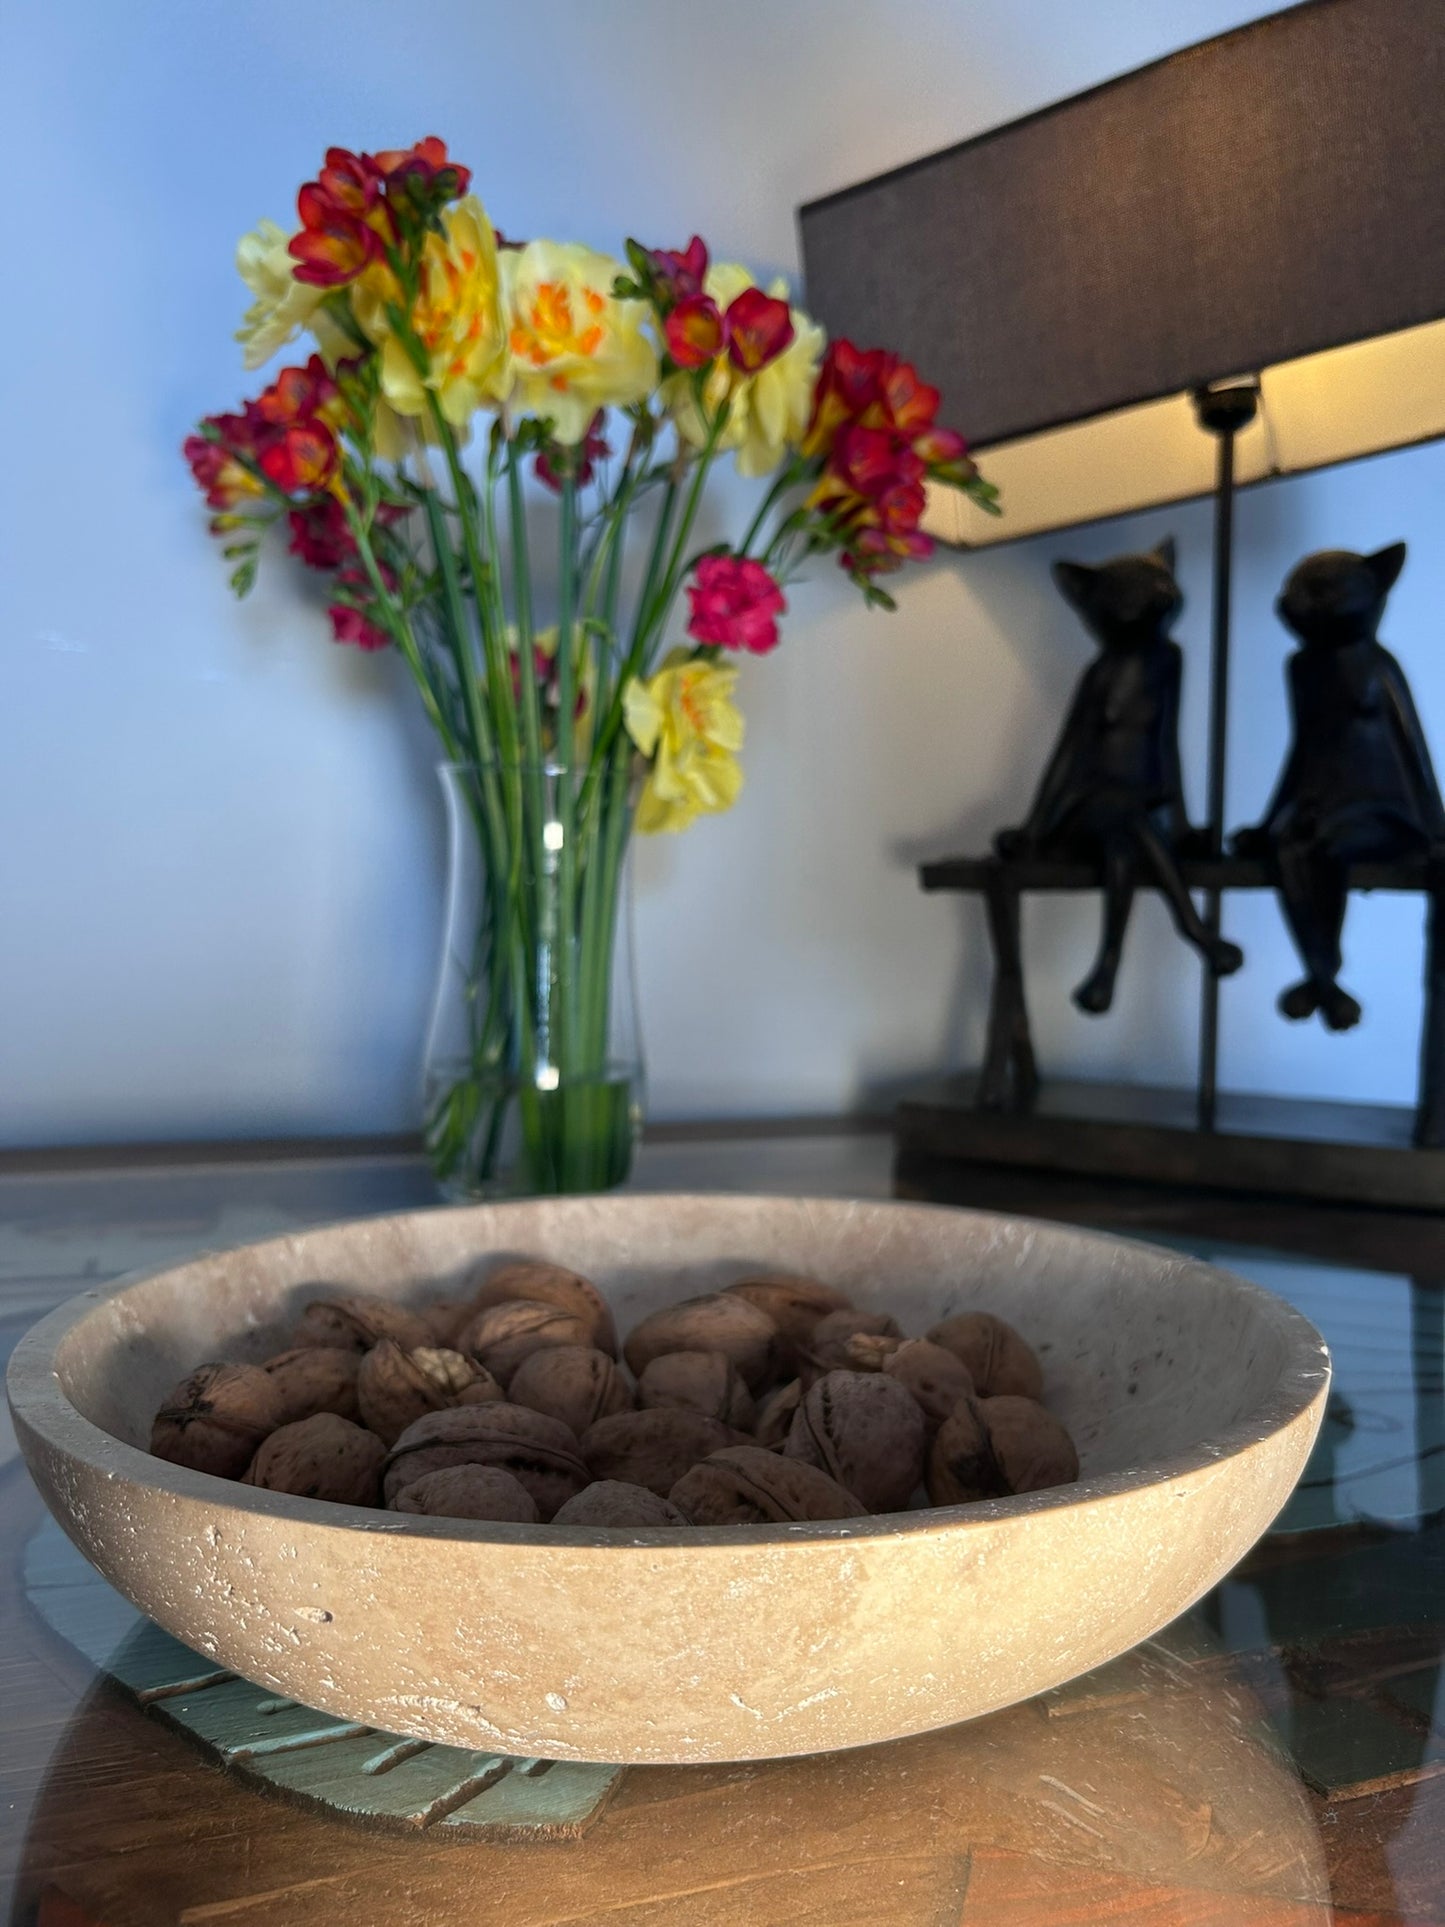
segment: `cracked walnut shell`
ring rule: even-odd
[[[389,1447],[411,1423],[426,1413],[459,1404],[483,1403],[503,1399],[502,1387],[479,1363],[459,1352],[443,1348],[423,1347],[406,1352],[389,1338],[374,1346],[362,1359],[356,1379],[356,1398],[362,1422]]]

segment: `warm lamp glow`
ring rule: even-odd
[[[1190,396],[1182,393],[989,448],[985,470],[1002,491],[1003,516],[991,518],[954,490],[932,490],[923,527],[941,543],[978,548],[1208,494],[1215,483],[1215,444],[1200,428]],[[1445,321],[1327,351],[1262,371],[1260,413],[1236,440],[1237,487],[1249,485],[1445,436]]]

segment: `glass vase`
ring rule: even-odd
[[[592,788],[554,763],[441,766],[448,832],[447,888],[441,960],[424,1056],[425,1137],[438,1179],[448,1196],[473,1199],[600,1191],[620,1185],[628,1176],[642,1118],[643,1078],[632,953],[631,807],[625,766],[606,770]]]

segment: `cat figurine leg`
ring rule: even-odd
[[[1132,839],[1120,838],[1111,841],[1103,850],[1102,873],[1103,904],[1100,948],[1090,975],[1073,991],[1072,1000],[1084,1014],[1104,1014],[1111,1006],[1136,884],[1137,859]]]
[[[1362,1015],[1360,1004],[1336,982],[1342,959],[1341,940],[1347,900],[1346,867],[1318,844],[1312,835],[1291,834],[1288,824],[1274,840],[1274,863],[1282,907],[1307,975],[1280,995],[1277,1006],[1286,1018],[1298,1022],[1318,1012],[1327,1028],[1338,1032],[1356,1027]]]
[[[1245,960],[1243,951],[1233,942],[1210,930],[1200,917],[1175,863],[1173,853],[1146,818],[1137,824],[1134,832],[1141,854],[1153,873],[1180,934],[1198,950],[1214,977],[1224,977],[1238,972]]]

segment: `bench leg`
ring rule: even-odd
[[[1435,876],[1427,898],[1426,960],[1418,1106],[1414,1136],[1417,1147],[1445,1147],[1445,878]]]
[[[1030,1108],[1037,1092],[1038,1080],[1029,1026],[1022,967],[1020,895],[1000,863],[991,868],[985,897],[994,961],[994,975],[988,1022],[986,1054],[978,1091],[978,1106],[983,1109],[1024,1111]]]

